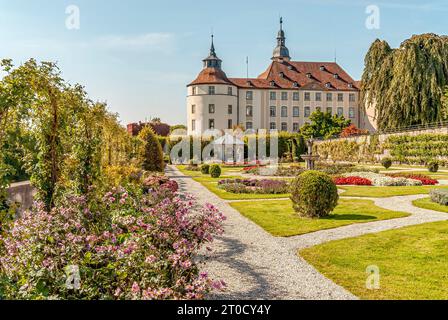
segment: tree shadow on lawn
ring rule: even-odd
[[[366,215],[352,214],[332,214],[332,215],[325,217],[319,218],[319,220],[351,220],[355,221],[370,220],[376,220],[379,218],[375,216]]]
[[[268,278],[263,273],[262,267],[256,269],[250,264],[243,260],[242,254],[248,249],[247,245],[236,239],[230,239],[225,236],[221,236],[216,238],[219,248],[215,249],[212,258],[201,254],[199,258],[204,261],[211,260],[216,263],[224,265],[222,269],[230,269],[232,274],[238,275],[238,278],[250,283],[243,284],[241,283],[237,286],[246,288],[245,292],[239,288],[236,293],[229,290],[222,292],[212,292],[207,298],[211,300],[241,300],[264,299],[277,299],[283,295]],[[222,278],[226,282],[230,282],[230,279]],[[207,272],[207,265],[205,269]]]

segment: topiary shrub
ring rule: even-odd
[[[387,157],[385,159],[384,157],[381,161],[381,165],[382,164],[384,168],[389,169],[392,165],[392,159]]]
[[[202,174],[210,174],[210,165],[206,164],[205,164],[201,166],[201,170]]]
[[[428,161],[427,167],[429,171],[429,172],[433,172],[434,173],[438,171],[439,169],[439,165],[438,161],[430,161],[429,163]]]
[[[315,171],[307,171],[295,178],[291,185],[291,199],[293,202],[294,209],[300,216],[312,218],[318,218],[328,216],[334,209],[337,205],[339,197],[337,188],[331,177],[323,172]]]
[[[209,171],[210,174],[212,178],[218,178],[220,177],[222,172],[221,168],[218,164],[214,164],[210,166]]]
[[[143,161],[142,166],[144,170],[155,172],[163,172],[165,167],[164,157],[163,152],[161,145],[159,141],[154,133],[150,127],[146,127],[139,133],[138,137],[143,141],[144,148],[142,154]]]
[[[432,201],[439,204],[443,205],[448,206],[448,190],[444,189],[434,189],[430,191],[430,196]]]

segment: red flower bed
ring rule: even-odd
[[[254,170],[258,168],[258,166],[252,166],[248,167],[244,167],[243,170],[244,171],[249,171]]]
[[[338,177],[334,178],[334,183],[337,185],[359,185],[370,186],[373,184],[372,183],[369,179],[358,177]]]
[[[434,185],[438,184],[438,180],[433,179],[429,178],[422,177],[416,176],[411,176],[408,178],[421,181],[423,185]]]
[[[398,173],[394,174],[390,174],[389,176],[394,177],[402,177],[410,179],[417,180],[421,181],[423,185],[435,185],[439,183],[438,180],[432,178],[426,175],[419,174],[405,173]]]

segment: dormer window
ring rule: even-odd
[[[335,79],[339,79],[339,75],[337,74],[338,73],[334,74],[334,77]]]
[[[288,68],[288,70],[293,70],[293,69],[292,65],[289,65]]]
[[[352,89],[353,88],[353,84],[351,83],[349,83],[348,86],[348,88]]]
[[[307,78],[311,79],[312,75],[311,73],[307,73],[306,76]]]
[[[325,86],[327,87],[325,88],[331,88],[331,83],[329,82],[327,82]]]
[[[283,78],[285,77],[285,74],[282,72],[280,72],[279,75],[282,79]]]
[[[320,66],[320,71],[325,71],[325,66],[321,65],[323,66]]]
[[[297,88],[298,86],[299,88],[299,84],[297,82],[293,82],[293,87]]]
[[[248,86],[252,86],[252,84],[250,80],[249,80],[246,82]]]
[[[274,81],[270,81],[270,86],[273,87],[275,86],[275,82]]]

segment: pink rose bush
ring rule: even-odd
[[[222,223],[225,218],[213,205],[199,207],[193,199],[180,197],[175,192],[177,185],[167,178],[147,178],[140,191],[131,191],[118,187],[104,195],[100,201],[90,202],[84,197],[68,196],[49,212],[40,204],[36,204],[32,210],[13,223],[9,231],[0,237],[0,276],[2,281],[0,292],[6,299],[185,299],[202,299],[212,289],[221,289],[225,284],[221,281],[214,281],[199,271],[200,263],[197,258],[197,253],[217,235],[223,232]]]

